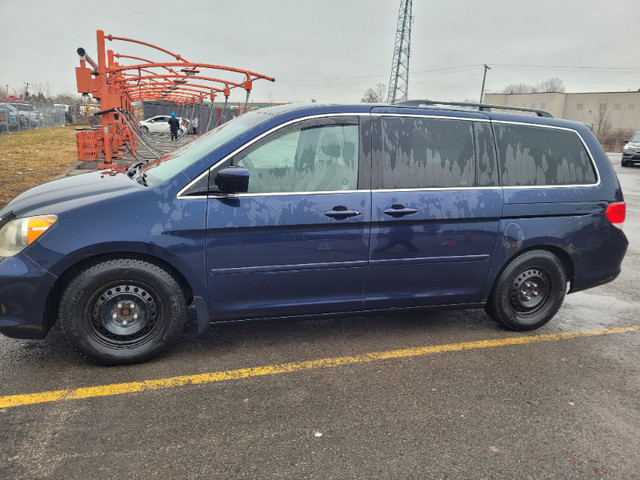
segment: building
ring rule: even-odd
[[[555,117],[578,121],[592,125],[592,130],[604,144],[603,137],[628,137],[634,132],[640,130],[640,90],[631,92],[601,92],[579,93],[545,93],[509,94],[487,93],[484,97],[484,102],[490,104],[531,108],[546,110]]]

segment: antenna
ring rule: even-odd
[[[406,100],[408,97],[408,83],[410,50],[412,14],[412,0],[401,0],[400,5],[393,58],[389,85],[388,102],[393,103],[400,100]]]

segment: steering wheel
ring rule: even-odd
[[[250,186],[255,187],[248,193],[261,193],[264,191],[263,184],[259,177],[258,173],[254,165],[251,161],[248,156],[244,156],[238,163],[240,166],[244,166],[248,170],[250,174]]]

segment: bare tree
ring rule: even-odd
[[[375,87],[371,87],[366,90],[362,99],[361,100],[362,103],[379,103],[384,102],[386,97],[385,92],[385,85],[379,82]]]
[[[511,84],[506,86],[503,93],[506,94],[519,94],[536,93],[536,87],[525,83],[520,83],[518,84]]]
[[[611,130],[612,124],[611,120],[609,119],[607,107],[607,103],[602,103],[599,105],[599,109],[597,113],[596,126],[596,136],[599,138],[605,137],[608,131]]]
[[[564,85],[561,79],[553,77],[555,78],[549,78],[540,82],[536,86],[536,91],[543,93],[564,93],[565,89]]]

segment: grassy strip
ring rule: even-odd
[[[11,199],[28,189],[51,180],[62,173],[77,161],[77,155],[75,135],[75,127],[69,126],[37,129],[0,135],[0,208],[4,207]]]

